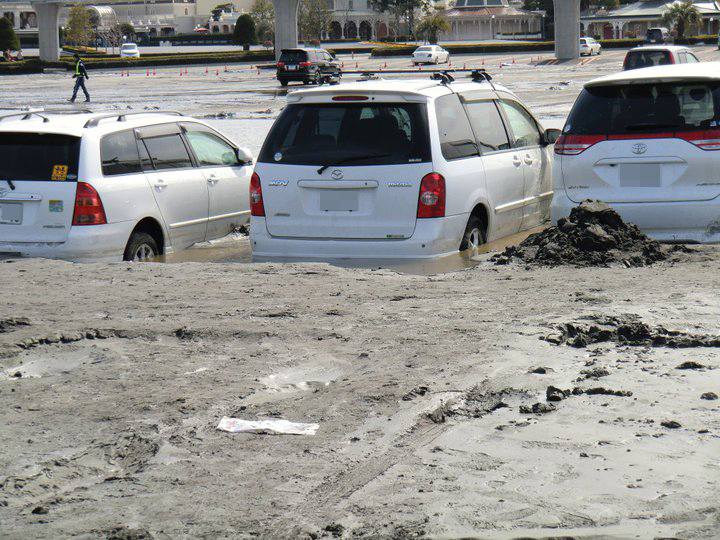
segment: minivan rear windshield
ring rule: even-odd
[[[659,65],[670,64],[672,63],[669,51],[654,50],[638,50],[628,52],[625,62],[625,69],[635,69]]]
[[[308,54],[304,51],[285,51],[281,53],[280,61],[287,64],[298,63],[308,60]]]
[[[605,86],[584,88],[578,97],[569,115],[563,130],[565,134],[637,134],[696,130],[720,127],[720,82],[691,82],[661,83]]]
[[[359,166],[387,164],[401,164],[431,161],[426,109],[425,104],[391,103],[339,103],[335,104],[293,104],[285,108],[269,132],[258,158],[260,162],[284,164],[313,165],[324,165],[343,162]]]
[[[77,181],[80,144],[81,138],[66,135],[33,133],[21,133],[1,132],[0,137],[0,179],[42,181]]]

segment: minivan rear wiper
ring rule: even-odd
[[[11,189],[11,190],[15,190],[16,189],[14,183],[9,179],[0,178],[0,180],[5,180],[3,181],[7,182]]]
[[[347,162],[365,160],[365,159],[382,158],[388,157],[393,154],[386,153],[384,154],[377,154],[358,156],[352,156],[341,159],[324,165],[317,170],[317,172],[320,176],[328,167],[337,166]]]

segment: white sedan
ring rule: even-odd
[[[591,56],[594,54],[601,54],[601,44],[593,38],[589,37],[580,38],[580,55],[586,55]]]
[[[445,62],[449,62],[449,52],[438,45],[428,45],[426,46],[422,46],[418,48],[413,52],[411,60],[416,65],[420,63],[431,63],[436,64]]]

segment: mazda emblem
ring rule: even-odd
[[[647,151],[647,147],[645,144],[641,143],[637,143],[632,145],[632,152],[635,154],[643,154]]]
[[[2,198],[6,196],[8,192],[6,189],[0,189],[0,198]]]
[[[344,176],[342,171],[338,170],[334,170],[331,174],[332,179],[336,180],[340,180],[343,179]]]

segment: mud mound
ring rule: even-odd
[[[629,267],[645,266],[667,259],[667,254],[658,242],[650,239],[634,225],[625,223],[615,211],[603,202],[586,200],[572,210],[569,217],[558,220],[558,224],[539,233],[530,236],[517,246],[510,246],[502,253],[490,259],[497,264],[507,264],[514,261],[544,265],[609,266],[619,265]]]

